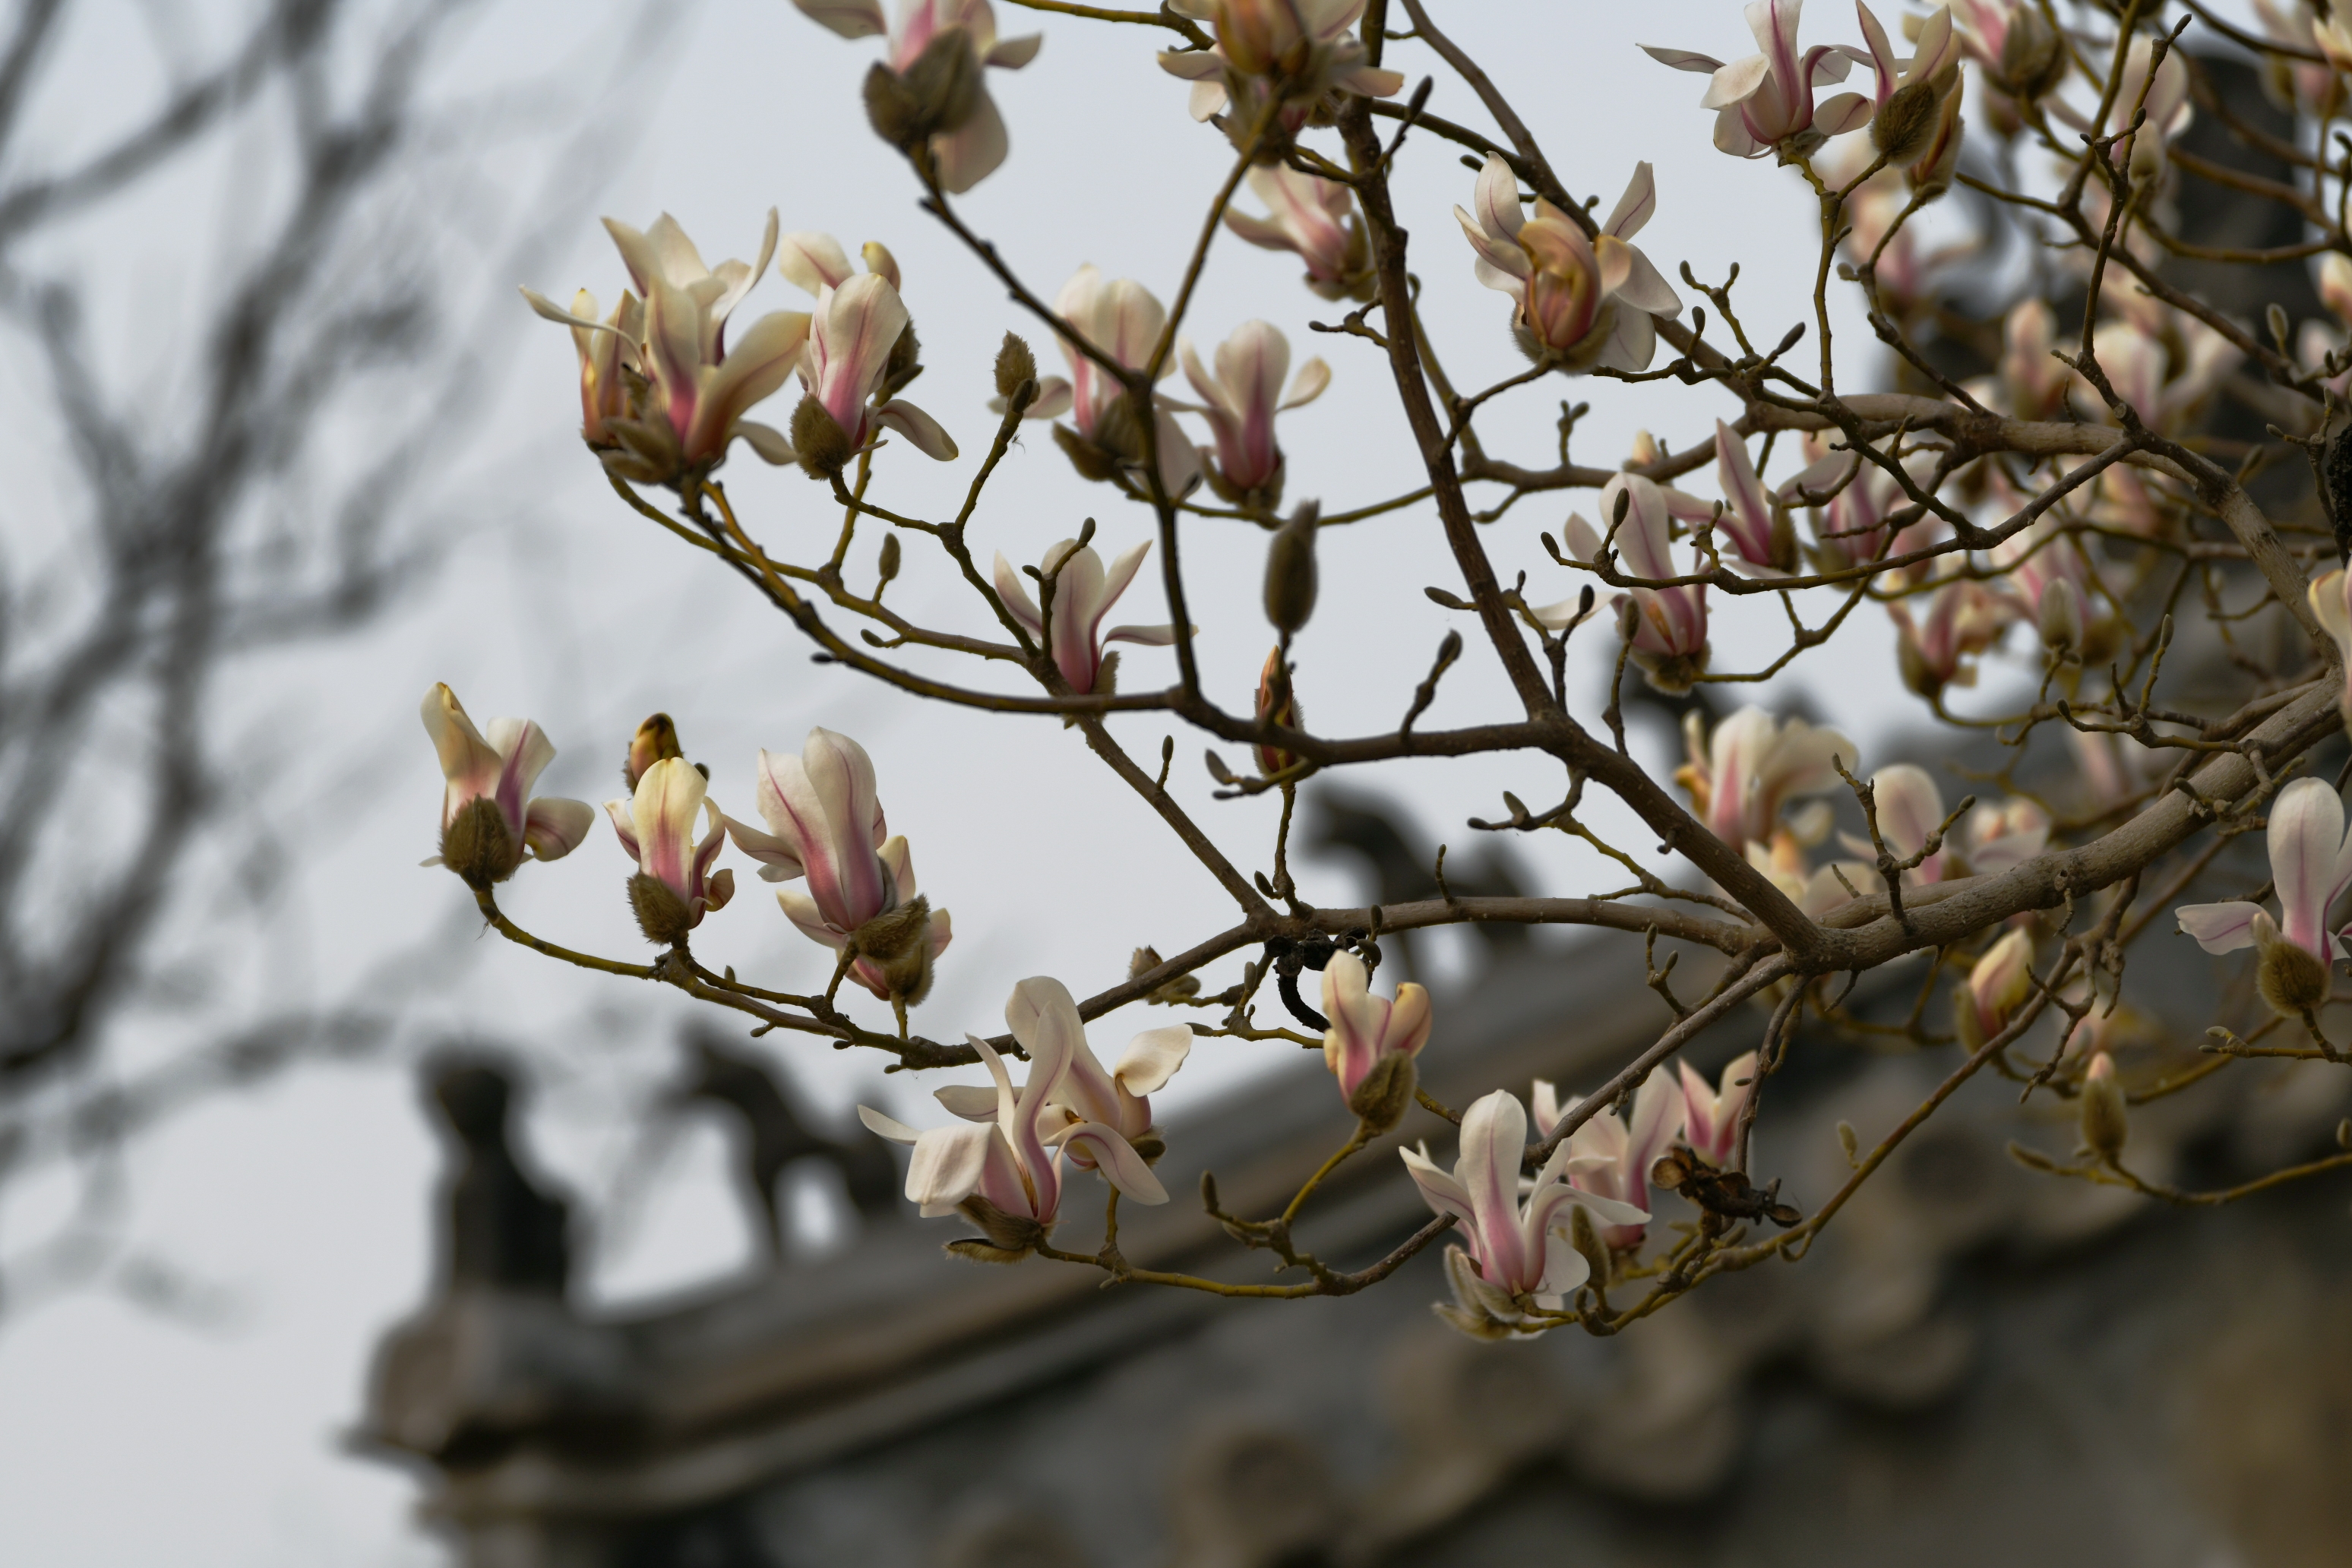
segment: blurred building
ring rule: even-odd
[[[2073,1127],[1989,1073],[1930,1123],[1830,1227],[1811,1258],[1719,1279],[1615,1341],[1564,1332],[1499,1346],[1461,1339],[1426,1310],[1445,1291],[1433,1253],[1381,1287],[1345,1300],[1244,1301],[1139,1286],[1105,1289],[1092,1270],[1039,1261],[996,1268],[943,1255],[960,1223],[877,1215],[846,1250],[646,1316],[593,1319],[568,1309],[549,1260],[548,1198],[518,1193],[502,1142],[486,1137],[478,1067],[441,1095],[463,1126],[443,1288],[385,1346],[375,1375],[370,1438],[421,1463],[427,1513],[472,1568],[1215,1568],[1570,1560],[1595,1567],[1783,1563],[2272,1565],[2341,1563],[2352,1504],[2333,1479],[2352,1420],[2344,1184],[2320,1181],[2219,1211],[2183,1211],[2024,1170],[2001,1153],[2011,1137],[2066,1155]],[[1664,1006],[1607,944],[1522,951],[1441,1004],[1427,1079],[1452,1104],[1494,1083],[1594,1082],[1661,1026]],[[1173,1124],[1164,1209],[1126,1208],[1121,1244],[1143,1265],[1261,1279],[1269,1260],[1233,1244],[1192,1197],[1205,1168],[1234,1212],[1272,1214],[1350,1126],[1319,1061]],[[2327,1145],[2348,1079],[2328,1064],[2239,1064],[2218,1093],[2165,1100],[2136,1115],[2129,1160],[2145,1173],[2202,1186]],[[1882,1056],[1806,1038],[1772,1088],[1757,1160],[1808,1209],[1843,1177],[1838,1121],[1874,1142],[1951,1068],[1951,1052]],[[1428,1218],[1385,1144],[1342,1169],[1300,1227],[1303,1246],[1359,1268]],[[2168,931],[2143,942],[2133,984],[2142,1005],[2192,1032],[2215,1015],[2204,962],[2166,965]],[[1754,1042],[1762,1017],[1734,1017],[1693,1052],[1711,1064]],[[1056,1244],[1095,1247],[1083,1177]],[[1449,1127],[1418,1111],[1402,1131],[1442,1147]],[[1688,1215],[1662,1194],[1662,1223]]]

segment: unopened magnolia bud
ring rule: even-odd
[[[1167,1144],[1158,1129],[1154,1127],[1129,1140],[1130,1146],[1147,1165],[1155,1163],[1165,1154]]]
[[[881,140],[903,153],[925,139],[916,99],[898,75],[878,63],[870,68],[863,85],[863,96],[871,127]]]
[[[924,999],[932,979],[929,900],[919,895],[908,902],[868,921],[851,935],[859,954],[880,970],[893,999],[911,1005]]]
[[[898,537],[894,533],[886,535],[880,549],[877,568],[877,589],[894,580],[901,569],[902,552]]]
[[[1842,1151],[1850,1167],[1859,1166],[1858,1139],[1854,1130],[1850,1122],[1842,1120],[1836,1126],[1836,1131]]]
[[[1056,423],[1052,426],[1051,435],[1082,479],[1097,482],[1108,480],[1119,471],[1118,454],[1086,438],[1066,425]]]
[[[2257,991],[2274,1012],[2290,1018],[2298,1018],[2326,1003],[2330,990],[2329,966],[2299,944],[2280,939],[2263,944],[2257,970]]]
[[[1903,164],[1916,160],[1933,135],[1940,109],[1940,98],[1932,81],[1914,81],[1897,89],[1870,121],[1871,142],[1893,164]]]
[[[969,1238],[948,1243],[945,1250],[970,1260],[996,1263],[1015,1263],[1027,1257],[1046,1240],[1046,1228],[1032,1216],[1011,1214],[976,1194],[957,1205],[958,1211],[981,1228],[987,1238],[986,1242]]]
[[[910,321],[900,332],[886,363],[885,371],[875,395],[877,402],[887,402],[919,375],[924,368],[920,363],[920,344],[914,327]]]
[[[1007,407],[1021,413],[1034,399],[1037,367],[1034,353],[1023,338],[1008,331],[1003,337],[994,363],[994,384],[999,396],[1005,400]]]
[[[2274,300],[2266,307],[2265,321],[2274,343],[2283,353],[2291,352],[2289,342],[2290,320],[2284,307]]]
[[[1270,622],[1285,635],[1294,635],[1308,622],[1315,607],[1318,588],[1315,549],[1320,507],[1315,501],[1303,502],[1276,534],[1268,549],[1264,591],[1265,609]]]
[[[1933,135],[1929,138],[1917,162],[1906,170],[1906,179],[1914,192],[1923,199],[1931,199],[1948,189],[1955,173],[1965,128],[1960,111],[1964,95],[1955,89],[1943,96]]]
[[[474,889],[483,891],[511,876],[520,863],[524,847],[511,832],[496,801],[487,796],[478,796],[465,805],[444,828],[440,853],[444,864]]]
[[[812,478],[824,479],[839,476],[854,451],[848,436],[826,408],[812,395],[804,396],[793,416],[790,437],[800,464]]]
[[[1781,571],[1792,571],[1799,563],[1798,542],[1791,512],[1787,505],[1776,500],[1771,507],[1771,529],[1769,538],[1769,564]]]
[[[2104,1051],[2095,1057],[2083,1087],[2080,1100],[2079,1126],[2084,1144],[2103,1160],[2113,1161],[2123,1150],[2128,1132],[2128,1114],[2124,1091],[2116,1080],[2113,1058]]]
[[[2011,13],[1997,67],[2002,86],[2021,99],[2033,100],[2054,89],[2063,81],[2068,61],[2061,38],[2046,19],[2030,5],[2019,5]]]
[[[673,721],[666,712],[656,712],[644,721],[638,728],[625,758],[623,773],[625,784],[633,791],[645,772],[658,761],[679,757],[683,754]]]
[[[1585,1260],[1590,1270],[1590,1282],[1597,1289],[1606,1289],[1612,1281],[1615,1261],[1612,1251],[1601,1237],[1589,1211],[1581,1203],[1570,1205],[1569,1238],[1573,1247]]]
[[[1906,635],[1899,637],[1897,645],[1898,672],[1906,687],[1916,694],[1933,700],[1946,684],[1941,675],[1928,659],[1913,637]]]
[[[2045,647],[2054,649],[2080,648],[2084,641],[2085,618],[2081,595],[2072,583],[2062,579],[2051,582],[2042,592],[2039,611],[2040,635]]]
[[[628,898],[643,934],[656,946],[675,947],[685,942],[692,925],[692,912],[687,903],[667,882],[641,871],[632,876],[627,882]]]
[[[1393,1051],[1380,1058],[1349,1098],[1349,1107],[1372,1133],[1383,1133],[1393,1128],[1413,1102],[1418,1076],[1414,1056],[1402,1051]]]
[[[941,29],[898,78],[910,110],[916,138],[955,132],[969,122],[982,99],[982,66],[967,29],[959,26]]]
[[[884,279],[895,291],[902,288],[900,269],[892,253],[878,241],[866,241],[861,249],[861,257],[868,271]]]

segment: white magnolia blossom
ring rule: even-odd
[[[961,1211],[982,1226],[1003,1251],[1023,1251],[1006,1241],[1042,1242],[1060,1215],[1064,1155],[1083,1147],[1091,1164],[1123,1195],[1150,1205],[1166,1202],[1168,1194],[1128,1138],[1113,1126],[1071,1118],[1071,1099],[1055,1100],[1086,1041],[1076,1003],[1058,980],[1040,976],[1019,983],[1006,1006],[1007,1023],[1031,1062],[1027,1080],[1017,1089],[1001,1056],[984,1038],[967,1037],[994,1080],[995,1110],[992,1119],[918,1131],[868,1107],[858,1107],[863,1123],[884,1138],[914,1147],[905,1193],[927,1218]]]
[[[550,861],[564,857],[584,838],[593,820],[593,810],[583,802],[554,797],[531,798],[530,792],[539,775],[557,752],[533,721],[508,718],[492,720],[487,734],[476,728],[447,684],[436,684],[425,697],[421,710],[425,727],[436,748],[446,780],[440,823],[445,852],[423,862],[427,866],[442,864],[451,850],[448,836],[477,801],[488,801],[496,813],[504,840],[486,849],[488,859],[477,863],[485,880],[503,880],[527,858]],[[452,865],[462,873],[475,868]]]
[[[1009,136],[1001,114],[986,89],[982,67],[1019,69],[1030,62],[1042,46],[1042,34],[1000,40],[990,0],[901,0],[897,29],[890,29],[879,0],[793,0],[800,10],[842,37],[854,38],[889,34],[888,68],[904,74],[942,34],[961,28],[970,55],[977,89],[964,120],[930,137],[929,148],[942,189],[961,195],[1001,165],[1009,152]]]
[[[1117,657],[1103,651],[1106,642],[1124,642],[1147,646],[1166,646],[1175,641],[1175,626],[1121,625],[1104,629],[1100,624],[1129,586],[1150,547],[1150,541],[1141,542],[1118,555],[1107,569],[1095,549],[1066,539],[1048,548],[1039,568],[1041,576],[1053,576],[1052,627],[1049,636],[1038,603],[1032,599],[1019,574],[1000,552],[994,560],[993,584],[1007,609],[1035,639],[1042,641],[1074,693],[1094,692]]]
[[[1580,1205],[1604,1225],[1638,1226],[1649,1218],[1645,1209],[1570,1184],[1571,1173],[1584,1159],[1565,1142],[1553,1152],[1523,1196],[1520,1173],[1528,1121],[1517,1098],[1499,1089],[1473,1102],[1463,1116],[1458,1160],[1450,1174],[1433,1163],[1424,1149],[1401,1148],[1399,1153],[1432,1211],[1456,1218],[1478,1289],[1475,1299],[1486,1316],[1504,1322],[1517,1321],[1529,1306],[1556,1310],[1590,1276],[1590,1266],[1570,1241],[1568,1209]]]
[[[1516,174],[1499,154],[1489,154],[1474,187],[1475,214],[1457,206],[1454,213],[1476,256],[1473,270],[1480,283],[1515,298],[1515,325],[1533,356],[1550,356],[1570,371],[1601,366],[1633,373],[1647,368],[1654,352],[1655,318],[1678,315],[1682,301],[1642,250],[1629,243],[1656,209],[1656,193],[1650,163],[1642,162],[1598,235],[1589,238],[1575,219],[1538,195],[1530,217],[1520,205]]]

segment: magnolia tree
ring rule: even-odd
[[[1016,0],[1064,21],[1118,26],[1190,89],[1191,128],[1170,99],[1166,134],[1223,137],[1232,157],[1167,298],[1083,266],[1057,288],[1021,274],[958,214],[958,196],[1002,167],[1010,142],[988,75],[1032,59],[1040,39],[1003,37],[984,0],[797,0],[824,28],[887,41],[863,81],[871,126],[971,260],[973,302],[1010,296],[992,431],[974,460],[907,391],[922,361],[892,254],[768,222],[757,256],[709,266],[676,223],[608,224],[626,279],[615,304],[527,297],[577,345],[583,441],[625,504],[735,574],[830,659],[905,695],[1070,726],[1231,895],[1233,923],[1123,976],[1013,981],[1004,1036],[942,1044],[912,1022],[952,937],[882,810],[876,758],[826,729],[730,776],[689,761],[668,717],[648,718],[625,747],[626,796],[604,803],[651,963],[580,953],[517,928],[496,894],[528,861],[567,858],[597,830],[590,805],[531,795],[553,746],[525,720],[475,726],[446,685],[423,704],[446,776],[439,858],[509,939],[572,965],[659,982],[772,1027],[879,1051],[905,1070],[984,1065],[994,1087],[941,1089],[939,1124],[866,1123],[911,1149],[908,1200],[978,1227],[952,1250],[1236,1296],[1347,1295],[1443,1242],[1455,1326],[1483,1338],[1622,1327],[1726,1272],[1802,1251],[1904,1139],[1987,1069],[2077,1109],[2082,1150],[2049,1175],[2215,1203],[2351,1163],[2342,1152],[2221,1192],[2181,1191],[2133,1169],[2129,1105],[2189,1091],[2241,1057],[2345,1058],[2323,1026],[2338,946],[2329,910],[2352,877],[2337,788],[2299,770],[2341,720],[2352,616],[2326,496],[2352,474],[2326,436],[2352,351],[2319,324],[2239,321],[2172,282],[2168,261],[2317,264],[2322,296],[2352,321],[2351,172],[2326,133],[2346,108],[2352,35],[2325,12],[2227,37],[2260,54],[2297,133],[2267,133],[2217,102],[2172,6],[1962,0],[1922,15],[1833,14],[1830,42],[1801,39],[1797,0],[1748,5],[1744,58],[1653,46],[1626,68],[1702,74],[1716,148],[1756,163],[1757,201],[1803,201],[1819,220],[1811,297],[1752,300],[1637,244],[1659,195],[1644,162],[1609,208],[1574,190],[1623,170],[1559,165],[1421,0],[1175,0],[1154,13]],[[1649,971],[1664,1005],[1656,1038],[1587,1094],[1502,1083],[1455,1111],[1419,1088],[1417,1058],[1444,1038],[1427,992],[1378,976],[1386,935],[1479,921],[1569,925],[1719,954],[1703,996]],[[1156,1107],[1201,1036],[1320,1045],[1357,1131],[1277,1215],[1208,1212],[1297,1277],[1248,1286],[1140,1268],[1118,1249],[1118,1205],[1165,1203]],[[1318,773],[1507,752],[1528,779],[1486,831],[1571,835],[1622,869],[1615,884],[1507,898],[1453,894],[1416,902],[1335,910],[1303,901],[1286,859],[1296,791]],[[1751,707],[1687,730],[1688,764],[1658,779],[1628,750],[1623,694],[1761,680],[1834,641],[1861,613],[1893,618],[1905,682],[1930,715],[2011,748],[2063,732],[2071,763],[2053,784],[1951,802],[1915,761],[1869,773],[1843,733]],[[1202,356],[1183,332],[1202,273],[1234,241],[1294,252],[1351,350],[1385,365],[1426,478],[1410,492],[1284,508],[1280,411],[1318,395],[1329,372],[1255,321]],[[1318,551],[1362,545],[1335,523],[1427,508],[1459,574],[1429,595],[1461,616],[1392,731],[1335,736],[1307,727],[1291,653],[1317,612]],[[1948,1079],[1804,1215],[1751,1162],[1751,1130],[1801,1020],[1958,1053]],[[1290,1226],[1334,1167],[1373,1148],[1416,1102],[1460,1129],[1454,1164],[1396,1149],[1434,1217],[1388,1258],[1349,1273],[1296,1247]],[[1503,456],[1480,439],[1480,412],[1507,397],[1553,396],[1562,376],[1588,388],[1672,377],[1720,401],[1712,427],[1644,438],[1618,469],[1567,461],[1570,409],[1554,450]],[[1087,525],[1032,565],[983,555],[999,463],[1034,421],[1149,537],[1105,562]],[[1183,546],[1192,528],[1262,528],[1272,646],[1251,708],[1201,681]],[[2137,939],[2175,927],[2212,953],[2256,950],[2255,990],[2185,1066],[2117,1027]],[[1255,869],[1230,859],[1166,789],[1172,741],[1155,767],[1121,749],[1107,714],[1163,711],[1248,758],[1207,760],[1225,798],[1278,793],[1281,822]],[[737,892],[733,858],[777,887],[783,919],[836,957],[822,994],[775,992],[698,963],[691,939]],[[1989,321],[1955,323],[1914,220],[1964,184],[1979,212],[2034,239],[2029,274]],[[789,551],[730,500],[722,471],[748,458],[800,468],[842,518],[828,556]],[[1487,289],[1528,368],[1477,390],[1450,381],[1417,291]],[[2184,166],[2284,206],[2310,238],[2271,251],[2212,249],[2178,233]],[[1710,596],[1774,595],[1787,613],[1786,647],[1758,669],[1722,668],[1708,641]],[[1467,163],[1452,230],[1408,247],[1389,183],[1400,157]],[[1494,659],[1514,700],[1470,728],[1417,727],[1452,665]],[[1845,294],[1886,349],[1894,391],[1836,385],[1831,304]],[[2244,901],[2200,901],[2200,880],[2235,836],[2265,830],[2273,880]],[[2019,711],[1955,714],[1946,699],[1990,656],[2028,661]],[[1588,824],[1595,791],[1625,805],[1688,870],[1662,878]],[[969,487],[955,515],[919,516],[889,503],[894,471],[961,464]],[[926,626],[885,603],[902,572],[961,579],[970,614]],[[2290,176],[2236,174],[2173,144],[2200,111]],[[2196,712],[2156,700],[2177,619],[2207,650]],[[2271,415],[2269,442],[2216,443],[2203,422],[2225,380]],[[1106,1067],[1085,1037],[1087,1021],[1141,1002],[1173,1011]],[[1613,679],[1599,712],[1570,700],[1566,653],[1577,635],[1606,643]],[[1892,1026],[1852,1010],[1857,982],[1907,957],[1908,1012]],[[1712,1082],[1675,1057],[1718,1021],[1757,1037]],[[1118,643],[1173,648],[1174,683],[1118,682]],[[1108,1239],[1094,1253],[1053,1245],[1066,1207],[1103,1202]],[[808,308],[739,314],[772,262]],[[1409,37],[1448,73],[1407,89],[1386,46]],[[963,681],[917,672],[903,647],[976,660]],[[1429,111],[1439,96],[1479,104],[1495,138]],[[1696,1205],[1695,1222],[1651,1225],[1657,1188]],[[877,577],[850,581],[851,547],[879,536]],[[1580,576],[1564,602],[1532,603],[1524,584]],[[1050,336],[1067,374],[1046,374],[1024,333]],[[1982,377],[1952,368],[1975,331]]]

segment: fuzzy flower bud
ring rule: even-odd
[[[2128,1115],[2125,1094],[2116,1079],[2114,1060],[2103,1050],[2095,1056],[2082,1089],[2079,1114],[2080,1131],[2084,1146],[2103,1160],[2112,1162],[2120,1154],[2128,1134]]]
[[[1264,605],[1269,621],[1286,637],[1297,634],[1308,622],[1316,604],[1318,587],[1315,549],[1320,507],[1310,500],[1299,506],[1275,536],[1268,550],[1264,589]]]
[[[1033,351],[1023,338],[1008,331],[1004,336],[994,363],[993,374],[996,392],[1008,407],[1015,412],[1025,412],[1027,406],[1036,396],[1037,363]]]

